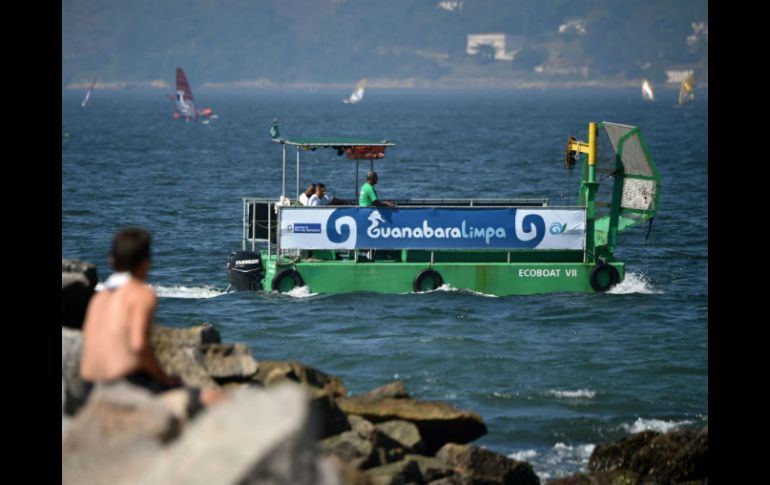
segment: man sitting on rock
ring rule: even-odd
[[[155,291],[145,283],[150,267],[150,234],[142,228],[126,228],[116,234],[112,243],[111,263],[115,271],[104,284],[105,288],[94,295],[90,301],[83,326],[83,344],[80,374],[85,386],[86,400],[95,382],[109,382],[122,379],[156,393],[182,386],[180,377],[167,375],[160,366],[150,341],[150,332],[153,325],[157,299]],[[201,404],[213,402],[222,397],[221,390],[203,390],[200,396]]]

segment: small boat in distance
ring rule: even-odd
[[[213,114],[213,110],[210,108],[196,109],[193,94],[183,69],[178,67],[176,70],[176,89],[175,96],[170,96],[175,102],[176,109],[174,113],[174,118],[184,118],[187,122],[191,119],[197,120],[199,116],[215,118],[218,116]]]
[[[645,78],[642,83],[641,89],[642,95],[642,99],[646,101],[654,101],[654,94],[651,83]]]
[[[96,78],[94,78],[94,79],[84,98],[81,103],[81,108],[85,108],[88,104],[89,103],[93,88],[94,88],[96,80]]]
[[[343,99],[343,103],[348,104],[354,104],[360,102],[363,98],[365,90],[366,83],[366,79],[362,79],[362,80],[358,82],[355,89],[347,99]]]
[[[695,92],[696,82],[694,74],[691,73],[682,83],[679,93],[677,106],[681,107],[687,103],[694,101],[695,97]]]

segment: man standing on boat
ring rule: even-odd
[[[377,173],[373,171],[368,171],[366,181],[361,188],[359,198],[359,207],[370,207],[372,206],[393,208],[397,206],[392,202],[379,200],[374,186],[378,182],[378,177]]]

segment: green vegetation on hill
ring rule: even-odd
[[[707,33],[688,46],[687,37],[693,34],[693,22],[708,22],[708,0],[673,2],[666,0],[629,1],[601,0],[463,0],[461,8],[450,11],[438,7],[440,0],[216,0],[134,0],[130,2],[106,2],[95,0],[62,0],[62,84],[86,82],[97,75],[102,82],[164,80],[172,84],[174,68],[183,66],[194,85],[261,79],[277,82],[350,82],[363,78],[431,80],[473,76],[501,76],[531,79],[548,77],[548,72],[538,74],[532,69],[545,63],[561,66],[587,67],[591,79],[648,77],[661,82],[666,67],[678,64],[707,65]],[[467,34],[504,32],[517,55],[513,62],[490,60],[489,48],[483,48],[480,57],[466,54]],[[559,32],[559,26],[571,19],[580,19],[587,32]]]

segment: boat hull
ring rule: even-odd
[[[580,292],[589,293],[605,291],[624,279],[625,273],[624,262],[612,262],[605,265],[596,265],[577,262],[441,262],[431,265],[424,262],[360,261],[324,261],[320,262],[298,262],[292,265],[268,265],[263,288],[279,288],[283,291],[289,291],[296,285],[282,277],[280,282],[275,282],[276,277],[286,275],[286,269],[294,269],[293,278],[298,274],[311,293],[345,293],[359,291],[400,294],[429,290],[434,288],[437,280],[452,289],[463,289],[490,295],[524,295],[559,292]],[[438,274],[438,278],[420,278],[427,269]],[[614,271],[609,268],[597,271],[597,266],[611,266]]]

